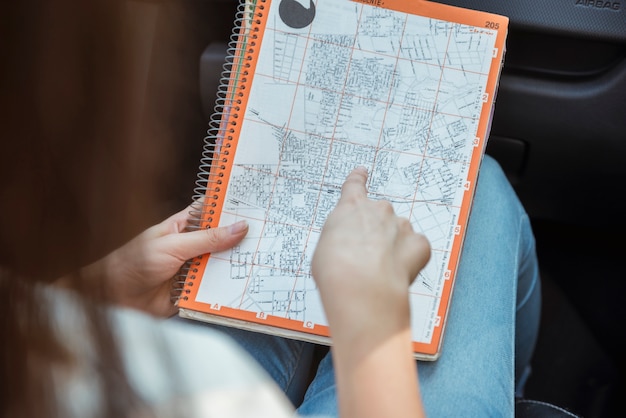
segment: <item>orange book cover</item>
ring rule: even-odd
[[[383,0],[242,0],[235,21],[231,47],[211,124],[199,176],[201,207],[197,217],[200,228],[215,227],[244,219],[249,223],[249,234],[235,249],[206,255],[191,261],[178,302],[180,316],[325,344],[333,343],[315,283],[310,271],[310,261],[327,214],[334,208],[345,176],[358,165],[369,167],[368,197],[390,200],[397,214],[410,219],[415,230],[427,235],[432,247],[431,260],[409,288],[415,357],[435,361],[441,353],[446,321],[480,164],[484,154],[504,53],[508,22],[507,17],[425,1]]]

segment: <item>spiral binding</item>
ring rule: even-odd
[[[223,65],[213,113],[210,119],[204,143],[194,190],[190,213],[190,221],[185,230],[190,231],[206,228],[213,220],[219,192],[223,184],[224,171],[229,160],[231,144],[241,110],[242,98],[248,85],[248,71],[255,51],[257,35],[267,0],[240,0],[234,19],[234,27],[229,40],[226,59]],[[172,280],[171,300],[176,306],[180,299],[188,300],[189,287],[193,286],[203,255],[185,263]]]

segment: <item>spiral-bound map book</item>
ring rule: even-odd
[[[209,228],[247,219],[249,231],[245,239],[232,250],[204,255],[188,263],[178,294],[180,316],[325,344],[333,344],[317,287],[310,271],[311,259],[327,215],[335,206],[347,174],[358,165],[369,168],[368,197],[390,201],[398,215],[409,219],[415,230],[425,234],[432,246],[432,258],[409,289],[415,358],[434,361],[441,354],[446,319],[479,170],[484,153],[503,58],[508,21],[507,17],[420,0],[242,0],[237,11],[230,47],[200,167],[197,194],[196,228]]]

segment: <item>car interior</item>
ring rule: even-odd
[[[621,194],[626,183],[626,3],[622,0],[552,0],[548,2],[485,0],[438,0],[444,3],[507,15],[510,20],[507,48],[486,152],[500,162],[531,218],[535,233],[542,280],[542,319],[539,337],[524,398],[550,403],[585,418],[624,416],[623,396],[626,392],[626,275],[621,267],[626,248],[626,225],[620,217],[626,212],[626,201]],[[198,164],[238,0],[175,0],[158,6],[148,0],[134,0],[130,9],[140,26],[135,36],[143,52],[136,55],[146,69],[139,87],[147,102],[157,102],[164,97],[175,98],[167,116],[174,126],[173,134],[180,139],[182,154],[176,164],[180,168],[167,184],[173,210],[187,205],[193,192]],[[175,39],[168,38],[161,29],[174,21],[185,30]],[[172,65],[178,75],[172,77]]]

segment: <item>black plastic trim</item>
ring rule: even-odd
[[[615,42],[626,43],[626,0],[546,0],[542,1],[532,0],[435,0],[439,2],[467,8],[481,10],[499,14],[509,17],[511,27],[554,34]]]

